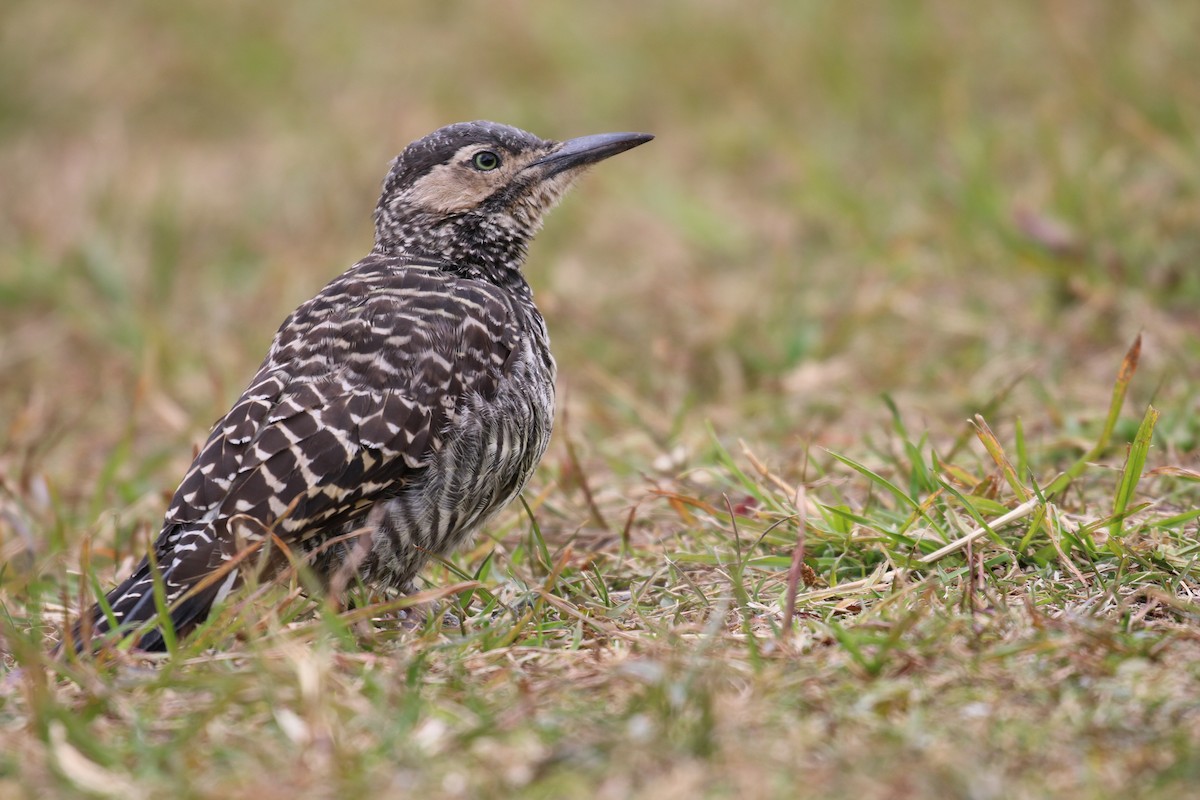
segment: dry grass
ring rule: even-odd
[[[1185,5],[1068,3],[776,4],[772,5],[496,3],[466,11],[365,2],[337,12],[300,3],[131,3],[99,10],[17,1],[0,13],[0,538],[0,620],[5,672],[0,700],[0,796],[187,796],[903,797],[1183,796],[1200,777],[1198,497],[1200,474],[1200,188],[1197,12]],[[361,591],[356,612],[339,615],[285,588],[233,604],[167,662],[124,654],[106,663],[51,663],[45,654],[81,593],[110,583],[144,548],[195,445],[242,387],[283,315],[368,249],[370,208],[386,162],[402,144],[444,122],[483,116],[558,137],[615,129],[649,129],[659,139],[589,177],[539,237],[528,271],[555,338],[564,408],[551,452],[519,509],[512,509],[468,551],[427,572],[427,586],[465,620],[462,631],[406,630]]]

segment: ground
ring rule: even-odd
[[[17,0],[0,11],[0,451],[0,795],[7,797],[824,797],[1183,797],[1200,779],[1200,490],[1200,39],[1200,8],[1181,3],[660,3],[358,4],[134,1],[104,8]],[[56,660],[48,653],[81,599],[112,584],[144,550],[196,446],[251,376],[282,317],[370,248],[370,213],[388,161],[406,142],[450,121],[491,117],[555,139],[613,130],[650,130],[656,141],[598,167],[550,219],[527,266],[560,362],[560,413],[551,451],[523,497],[453,560],[426,570],[421,588],[462,626],[400,619],[394,600],[357,589],[349,612],[287,587],[244,593],[166,660],[120,651],[100,660]]]

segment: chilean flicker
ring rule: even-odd
[[[247,389],[216,425],[173,496],[153,551],[127,579],[75,624],[71,646],[83,650],[87,636],[136,629],[155,616],[154,580],[159,577],[174,632],[185,636],[253,570],[267,580],[296,562],[303,563],[325,584],[349,566],[367,583],[411,593],[415,576],[431,555],[448,554],[520,492],[546,450],[553,424],[555,368],[546,326],[520,267],[544,216],[588,166],[653,139],[646,133],[610,133],[556,142],[501,124],[480,121],[450,125],[410,144],[390,166],[375,213],[375,243],[372,252],[287,316]],[[144,631],[135,646],[148,651],[166,648],[161,626]]]

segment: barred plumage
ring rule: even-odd
[[[312,570],[325,581],[350,566],[368,581],[411,592],[413,578],[430,555],[448,553],[519,493],[546,450],[553,422],[555,369],[546,327],[519,267],[544,215],[586,166],[650,140],[647,134],[606,134],[556,143],[495,122],[450,125],[412,144],[392,163],[376,212],[376,243],[372,252],[284,320],[260,369],[230,411],[217,424],[174,495],[150,561],[149,557],[106,600],[122,629],[132,629],[155,615],[153,562],[158,567],[175,631],[185,635],[255,567],[269,578],[288,563],[287,552],[306,555]],[[111,626],[98,605],[74,629],[74,643]],[[369,524],[369,548],[355,560],[349,533]],[[163,649],[163,634],[151,629],[137,643],[143,649]],[[267,554],[245,558],[257,546]]]

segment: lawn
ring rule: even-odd
[[[685,3],[326,4],[221,0],[90,5],[14,0],[0,17],[0,797],[239,798],[361,797],[870,797],[891,798],[1184,797],[1200,782],[1200,42],[1200,5],[1162,2]],[[492,118],[556,139],[611,130],[649,130],[658,139],[593,171],[549,220],[526,267],[560,364],[558,421],[552,448],[523,497],[451,560],[426,570],[421,588],[462,626],[400,624],[396,600],[355,588],[349,612],[288,585],[243,592],[167,659],[120,650],[101,660],[52,658],[64,621],[141,558],[197,445],[251,377],[283,316],[370,249],[372,208],[389,159],[409,141],[451,121]]]

